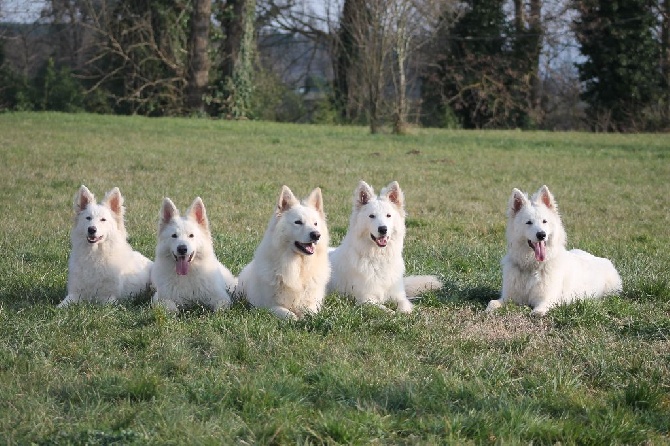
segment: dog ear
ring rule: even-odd
[[[113,213],[119,217],[123,218],[125,212],[124,203],[124,199],[120,192],[119,187],[115,187],[108,192],[103,199],[102,204],[108,207]]]
[[[277,209],[277,213],[280,214],[285,211],[289,209],[300,202],[298,200],[289,188],[285,185],[284,185],[280,194],[278,201]]]
[[[323,200],[321,189],[318,187],[313,189],[306,201],[308,205],[314,208],[322,215],[324,215],[324,211]]]
[[[373,188],[366,183],[365,181],[361,180],[354,193],[354,205],[357,209],[365,205],[375,196]]]
[[[116,221],[118,227],[125,231],[124,224],[124,213],[125,215],[124,199],[120,192],[119,187],[115,187],[107,193],[102,201],[102,205],[108,207],[112,212]]]
[[[404,206],[404,195],[397,181],[393,181],[382,191],[382,195],[386,196],[390,202],[396,205],[397,207],[402,209]]]
[[[187,212],[187,216],[192,219],[196,221],[204,230],[209,231],[209,224],[204,203],[200,197],[196,197]]]
[[[81,185],[74,197],[73,208],[75,213],[77,214],[81,212],[87,208],[91,203],[95,203],[95,199],[93,194],[90,191],[85,185]]]
[[[509,201],[508,210],[508,214],[510,217],[515,215],[527,204],[528,200],[525,194],[518,189],[514,188],[511,196]]]
[[[543,185],[537,192],[534,197],[536,201],[543,203],[548,209],[558,212],[557,204],[552,194],[546,185]]]
[[[160,218],[160,228],[167,224],[174,218],[179,216],[179,212],[175,205],[170,199],[166,197],[163,201],[159,218]]]

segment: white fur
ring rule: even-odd
[[[372,304],[387,309],[383,304],[387,302],[394,302],[399,312],[408,313],[412,311],[412,305],[408,298],[412,298],[424,291],[441,288],[441,282],[434,276],[412,276],[404,277],[405,268],[402,255],[405,233],[405,224],[404,195],[397,182],[392,182],[376,197],[373,189],[361,180],[353,196],[353,208],[347,233],[339,247],[329,253],[332,270],[332,274],[328,289],[353,296],[358,304]]]
[[[127,235],[124,222],[124,214],[123,197],[117,187],[107,193],[100,204],[96,204],[95,197],[83,184],[75,194],[73,207],[75,214],[74,222],[71,232],[71,251],[69,260],[67,297],[57,306],[61,308],[73,303],[83,302],[98,303],[110,303],[139,294],[148,290],[150,283],[150,273],[152,262],[131,247],[127,241]]]
[[[215,254],[205,207],[201,199],[197,197],[187,211],[185,216],[181,217],[177,208],[168,197],[163,200],[159,218],[158,240],[154,267],[152,271],[152,281],[156,290],[151,302],[155,306],[162,306],[173,313],[178,310],[178,306],[197,303],[204,305],[215,311],[228,308],[232,302],[229,293],[235,286],[235,279],[231,272],[219,262]]]
[[[302,203],[296,198],[288,187],[283,186],[278,202],[276,211],[271,218],[263,238],[254,255],[252,262],[243,269],[239,277],[238,292],[256,307],[270,309],[278,318],[297,319],[303,317],[304,313],[317,313],[322,305],[330,272],[327,253],[329,238],[321,191],[316,187]],[[313,254],[309,254],[299,247],[300,244]]]
[[[622,291],[622,283],[618,273],[610,260],[593,256],[586,252],[577,249],[566,251],[566,234],[553,196],[546,186],[542,186],[530,199],[518,189],[514,189],[509,201],[508,209],[507,240],[507,253],[502,260],[503,280],[501,298],[489,302],[487,311],[494,311],[510,300],[522,305],[532,306],[532,315],[543,316],[552,307],[579,299],[600,297]]]

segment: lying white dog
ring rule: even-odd
[[[252,261],[240,273],[237,292],[253,306],[268,309],[279,318],[299,319],[306,313],[317,313],[322,305],[330,272],[327,253],[329,238],[321,191],[318,187],[301,203],[287,186],[283,186],[275,212],[271,218],[263,238],[255,253]]]
[[[57,306],[61,308],[73,303],[83,302],[98,303],[112,303],[148,291],[150,284],[150,272],[153,262],[133,249],[128,243],[124,220],[124,200],[118,188],[114,188],[107,193],[100,204],[96,204],[95,197],[86,186],[82,185],[75,195],[73,205],[75,216],[71,234],[71,251],[69,260],[67,297]]]
[[[546,186],[542,186],[530,199],[523,193],[515,188],[510,198],[508,207],[507,242],[507,253],[502,260],[503,280],[501,298],[489,302],[487,311],[494,311],[510,300],[522,305],[532,306],[532,315],[543,316],[551,307],[579,299],[597,297],[620,292],[623,284],[618,273],[610,260],[593,256],[586,252],[577,249],[566,251],[566,234],[553,196]]]
[[[412,305],[409,299],[417,296],[424,291],[441,288],[442,284],[435,276],[410,276],[404,277],[405,267],[402,253],[406,229],[405,224],[404,195],[397,182],[393,181],[376,196],[373,189],[363,180],[354,191],[352,211],[348,230],[340,246],[330,251],[332,274],[328,289],[353,296],[358,304],[372,304],[385,309],[384,302],[394,302],[397,306],[397,312],[408,313],[412,311]]]
[[[154,265],[151,276],[156,291],[152,299],[153,306],[162,306],[172,312],[178,311],[178,305],[202,304],[215,311],[228,308],[231,304],[230,292],[234,289],[236,281],[231,272],[219,262],[214,252],[212,239],[205,207],[201,199],[197,196],[184,217],[180,217],[178,209],[168,197],[163,200],[159,219],[158,240]]]

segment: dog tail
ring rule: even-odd
[[[436,276],[428,275],[420,275],[416,276],[408,276],[404,277],[404,286],[406,294],[409,299],[415,298],[424,292],[442,288],[443,284]]]

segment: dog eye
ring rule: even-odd
[[[318,222],[315,222],[314,224],[315,228],[318,224]]]
[[[194,234],[189,234],[189,238],[194,238]]]
[[[106,222],[107,221],[106,218],[101,218],[102,223],[103,222]]]
[[[170,236],[173,238],[177,238],[178,237],[176,233],[174,233]]]
[[[386,215],[387,218],[391,218],[391,214],[390,213]]]
[[[546,224],[547,222],[546,218],[545,220],[544,218],[543,223]]]
[[[304,223],[300,220],[296,220],[295,222],[294,220],[294,224],[298,225],[302,225]]]
[[[370,213],[369,218],[374,219],[375,217],[375,215],[373,214],[371,214]]]
[[[531,225],[532,223],[531,219],[530,221],[529,219],[526,223],[527,225]]]
[[[92,217],[90,216],[88,216],[87,215],[86,220],[91,221],[92,219]]]

